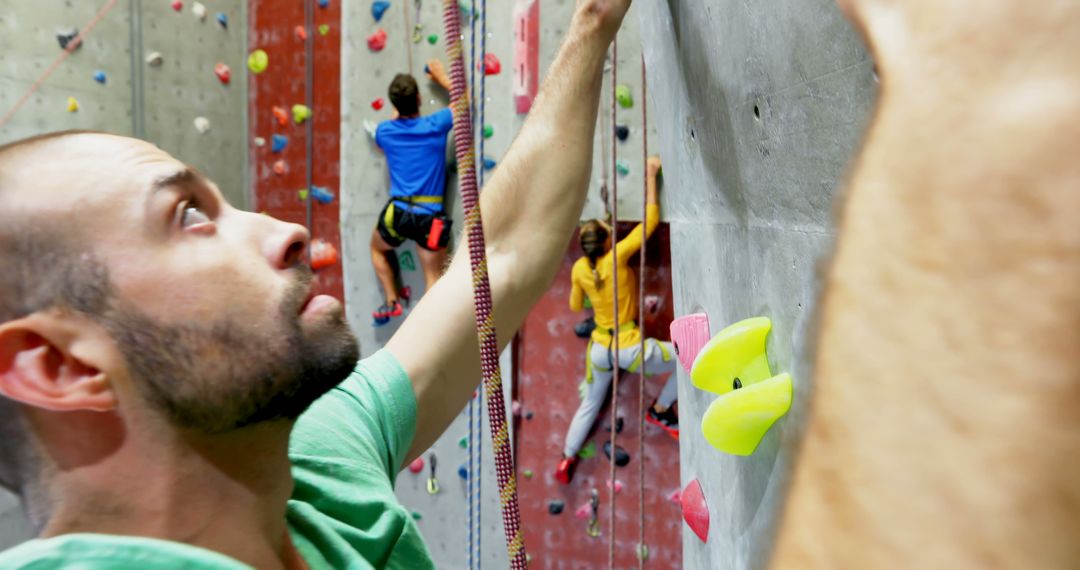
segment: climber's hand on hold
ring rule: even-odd
[[[451,88],[451,82],[443,64],[439,59],[432,59],[427,61],[426,70],[428,77],[449,92]]]
[[[657,177],[661,169],[661,161],[659,156],[650,156],[647,160],[647,164],[646,169],[647,173],[646,188],[646,203],[652,205],[658,204],[658,188]]]
[[[650,156],[647,160],[647,176],[654,178],[660,173],[662,165],[661,160],[659,156],[653,155],[655,156]]]

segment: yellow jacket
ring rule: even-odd
[[[584,307],[584,299],[587,294],[593,306],[597,328],[592,332],[592,341],[608,346],[611,341],[611,332],[614,328],[614,281],[612,277],[614,270],[614,262],[618,262],[619,318],[620,327],[619,340],[620,349],[627,348],[640,342],[641,333],[636,323],[638,307],[638,284],[636,271],[628,265],[629,259],[643,247],[642,226],[645,227],[646,238],[652,235],[659,222],[659,206],[650,204],[646,210],[646,220],[637,226],[610,251],[596,261],[596,276],[587,257],[582,257],[574,264],[571,275],[572,285],[569,304],[572,311],[581,311]]]

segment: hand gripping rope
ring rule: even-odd
[[[516,484],[499,363],[499,354],[492,310],[492,303],[476,177],[476,157],[473,150],[471,114],[465,92],[466,78],[462,47],[459,9],[457,0],[443,0],[445,33],[452,86],[451,103],[454,115],[454,132],[460,188],[466,221],[466,227],[473,281],[476,318],[482,370],[504,526],[511,569],[524,570],[527,566],[524,544],[521,534]]]

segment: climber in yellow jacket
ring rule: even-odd
[[[670,343],[647,338],[643,355],[641,343],[642,333],[637,322],[639,299],[637,272],[629,265],[629,259],[643,247],[642,224],[647,236],[651,236],[659,222],[659,206],[657,196],[657,178],[661,163],[659,157],[649,157],[647,167],[646,219],[612,248],[611,231],[607,225],[597,219],[585,223],[580,230],[580,242],[584,255],[572,267],[570,305],[572,311],[583,311],[586,296],[593,306],[596,327],[592,332],[586,356],[586,376],[581,403],[569,427],[562,458],[556,470],[556,479],[567,485],[572,478],[578,452],[591,429],[609,390],[615,366],[632,373],[638,371],[644,362],[647,375],[671,373],[675,366],[674,352]],[[678,438],[678,419],[672,407],[677,397],[676,377],[670,376],[655,404],[648,411],[646,419]],[[615,331],[615,266],[617,262],[617,271],[619,331]],[[629,460],[625,453],[605,445],[607,455],[615,453],[617,462],[622,463]],[[614,337],[618,335],[618,350],[616,354]]]

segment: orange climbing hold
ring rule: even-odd
[[[313,270],[317,270],[338,263],[338,253],[334,246],[320,239],[316,239],[311,244],[311,266]]]
[[[288,111],[284,107],[274,106],[272,109],[273,115],[278,122],[282,126],[287,126],[289,118]]]
[[[301,41],[306,41],[308,37],[307,31],[303,25],[297,25],[294,29],[294,33],[298,39],[303,40]]]
[[[280,176],[285,174],[287,169],[286,164],[284,160],[278,160],[273,163],[272,168],[274,173]]]

